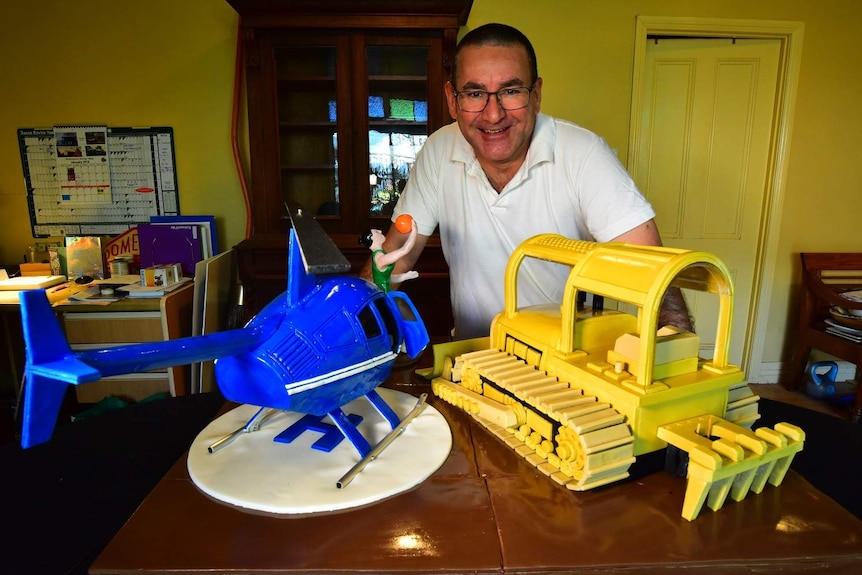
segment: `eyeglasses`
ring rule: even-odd
[[[518,110],[524,108],[529,104],[531,92],[534,87],[520,87],[504,88],[496,92],[492,92],[476,90],[470,90],[454,93],[459,109],[462,111],[470,113],[478,113],[484,111],[489,101],[491,95],[496,95],[497,101],[502,109],[509,111]]]

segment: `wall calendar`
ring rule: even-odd
[[[120,128],[103,126],[56,126],[50,129],[18,129],[18,136],[33,237],[92,235],[117,235],[140,223],[149,223],[151,216],[180,215],[174,149],[173,129],[169,127]]]

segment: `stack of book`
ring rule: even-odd
[[[19,305],[19,291],[35,289],[44,289],[59,285],[66,281],[66,276],[21,276],[10,278],[4,268],[0,268],[0,306],[5,305]]]
[[[139,282],[119,287],[118,290],[127,296],[133,298],[145,298],[160,297],[172,292],[188,284],[193,279],[189,277],[185,277],[176,282],[165,285],[157,285],[149,286],[143,285]]]
[[[64,304],[79,304],[83,303],[95,305],[104,305],[127,298],[159,298],[189,284],[193,278],[182,278],[167,285],[143,285],[138,275],[117,276],[107,280],[96,280],[85,286],[80,286],[80,291],[70,294]]]
[[[0,291],[19,291],[37,289],[43,289],[57,285],[66,281],[66,277],[57,275],[27,276],[20,276],[9,278],[5,270],[0,269]]]
[[[100,305],[111,303],[124,298],[126,294],[117,290],[122,285],[103,283],[93,283],[85,289],[72,294],[67,298],[71,302],[83,302]]]

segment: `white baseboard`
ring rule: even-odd
[[[773,383],[777,385],[783,362],[762,362],[760,366],[759,372],[755,377],[756,380],[749,378],[749,383],[762,383],[766,384]],[[854,379],[855,375],[855,365],[849,362],[843,361],[836,361],[838,368],[838,373],[835,380],[841,382]]]

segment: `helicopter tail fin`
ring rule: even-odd
[[[23,421],[21,444],[25,449],[47,441],[51,437],[68,385],[91,382],[101,378],[101,374],[95,369],[75,358],[51,308],[44,290],[33,290],[20,293],[23,331],[27,357],[25,371]]]
[[[304,262],[304,253],[299,243],[299,240],[294,229],[291,229],[289,239],[288,266],[288,276],[287,303],[288,307],[293,307],[310,291],[315,287],[317,281],[315,275],[308,272]]]
[[[320,224],[299,205],[284,203],[291,223],[289,242],[287,307],[295,306],[317,283],[316,275],[321,274],[350,273],[351,265]]]

